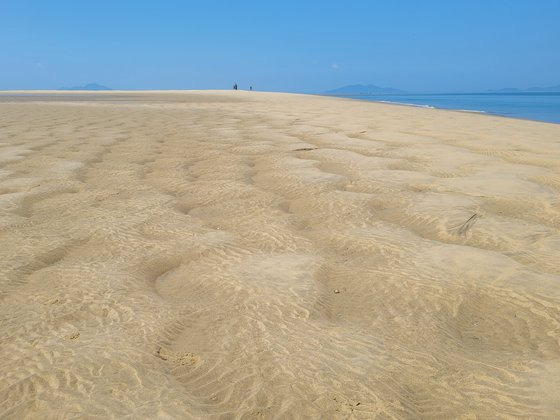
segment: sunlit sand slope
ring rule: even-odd
[[[308,96],[249,92],[117,93],[106,94],[0,95],[0,418],[132,417],[137,418],[306,418],[553,418],[560,413],[560,126],[481,115]]]

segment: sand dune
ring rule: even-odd
[[[2,93],[0,104],[0,418],[124,417],[225,418],[555,418],[560,410],[560,125],[480,115],[310,96],[248,92],[132,92],[50,94],[38,92],[31,96]]]

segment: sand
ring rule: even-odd
[[[1,94],[0,99],[0,418],[124,417],[137,418],[554,418],[560,411],[560,125],[457,112],[313,96],[240,92],[146,92]]]

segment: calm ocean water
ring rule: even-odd
[[[355,96],[349,95],[344,97],[366,100],[376,101],[455,110],[460,110],[485,113],[514,118],[521,118],[556,123],[560,123],[560,93],[550,93],[546,92],[530,93],[486,93],[464,94],[392,94],[365,96]]]

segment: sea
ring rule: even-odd
[[[341,95],[349,98],[430,108],[436,108],[481,113],[507,117],[534,120],[560,124],[560,92],[527,92],[511,93],[470,93],[436,94],[393,94],[367,95]]]

